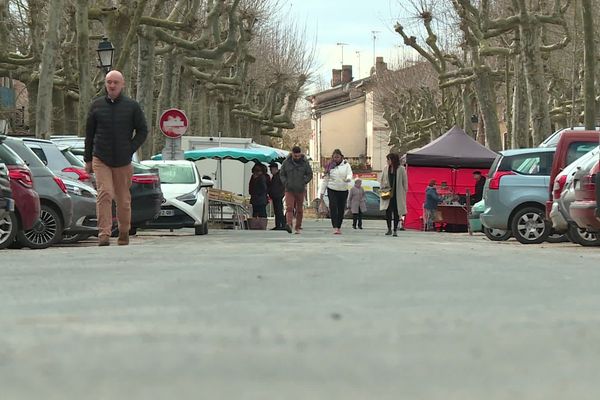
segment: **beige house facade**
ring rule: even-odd
[[[322,168],[329,159],[334,149],[340,149],[352,166],[355,175],[365,178],[378,176],[385,164],[385,159],[390,149],[388,145],[389,135],[389,128],[374,103],[370,77],[354,81],[352,77],[352,66],[344,65],[341,70],[337,69],[332,70],[332,88],[311,95],[305,98],[311,103],[312,127],[312,133],[307,153],[313,161],[313,169],[315,173],[315,178],[309,189],[308,201],[318,197],[318,190],[321,184]],[[378,58],[378,67],[386,67],[382,59]]]

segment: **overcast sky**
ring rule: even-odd
[[[306,24],[308,36],[316,40],[317,63],[318,71],[328,85],[331,78],[331,68],[340,68],[342,59],[342,47],[344,64],[353,64],[353,74],[355,79],[362,78],[368,75],[374,59],[373,52],[373,31],[378,31],[375,43],[375,55],[383,56],[385,61],[397,60],[404,50],[400,47],[401,37],[393,31],[394,24],[402,12],[397,0],[289,0],[288,6],[292,17],[301,25]],[[336,43],[347,43],[342,46]]]

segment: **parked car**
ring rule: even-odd
[[[204,235],[208,233],[208,218],[209,210],[208,189],[212,184],[204,184],[194,162],[183,160],[172,160],[170,161],[142,161],[143,165],[158,169],[160,178],[162,192],[165,200],[162,204],[158,218],[147,222],[145,226],[151,228],[164,228],[177,229],[187,227],[194,227],[196,235]]]
[[[12,191],[10,187],[9,173],[7,167],[4,163],[0,163],[0,221],[10,212],[14,212],[14,201],[12,197]],[[2,235],[1,231],[0,235]]]
[[[560,139],[565,132],[570,131],[582,131],[586,130],[584,126],[575,126],[573,127],[569,127],[560,129],[554,132],[541,143],[538,147],[556,147]],[[600,127],[595,127],[596,132],[600,131]]]
[[[40,216],[40,201],[38,193],[34,189],[34,181],[30,170],[22,159],[4,143],[6,136],[0,136],[0,162],[7,166],[9,173],[11,191],[15,204],[14,211],[6,214],[0,221],[0,249],[5,248],[12,244],[17,234],[22,234],[23,231],[32,229],[39,224]]]
[[[85,137],[81,137],[73,135],[54,135],[49,139],[60,147],[68,148],[74,152],[79,150],[82,157],[85,148]],[[133,154],[132,159],[135,162],[139,162],[137,152]],[[81,159],[83,162],[83,157]]]
[[[581,228],[585,229],[589,232],[600,233],[600,214],[598,209],[596,192],[598,184],[600,168],[600,163],[596,158],[590,170],[580,169],[574,174],[572,186],[574,187],[575,199],[570,205],[569,209],[571,218]]]
[[[85,171],[84,165],[70,152],[69,147],[65,146],[60,147],[50,140],[46,140],[30,138],[20,138],[17,140],[22,140],[53,173],[62,178],[78,180],[91,186],[94,185],[93,177]]]
[[[40,197],[41,207],[41,222],[33,229],[17,234],[17,241],[24,246],[37,249],[44,248],[57,243],[62,239],[63,231],[71,226],[73,215],[73,202],[62,179],[56,176],[38,157],[26,144],[25,140],[9,137],[4,142],[9,147],[23,159],[31,171],[34,181],[34,187]]]
[[[520,243],[527,244],[540,243],[546,240],[551,232],[551,226],[545,217],[545,206],[548,195],[549,178],[555,148],[534,148],[530,149],[507,150],[500,153],[492,165],[484,191],[485,210],[480,217],[484,226],[491,229],[510,230],[512,234]]]
[[[553,197],[553,201],[550,213],[550,218],[555,232],[567,232],[570,240],[585,246],[593,246],[598,245],[599,238],[593,233],[587,232],[585,229],[578,227],[571,217],[569,211],[570,205],[575,199],[575,193],[573,181],[576,172],[580,170],[589,171],[600,155],[600,147],[594,149],[567,166],[558,174],[554,180],[552,193]]]
[[[560,172],[566,167],[593,149],[598,146],[598,139],[600,132],[596,131],[582,130],[563,130],[559,140],[557,144],[553,160],[550,176],[550,183],[548,193],[548,199],[546,203],[546,214],[549,219],[553,201],[553,192],[562,192],[562,185],[564,185],[564,180],[566,176],[557,182],[559,187],[555,188],[555,179]]]

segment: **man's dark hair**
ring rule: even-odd
[[[475,175],[481,175],[483,174],[479,171],[477,170],[472,173]]]
[[[301,148],[298,146],[294,146],[292,149],[292,153],[296,153],[297,154],[302,152]]]

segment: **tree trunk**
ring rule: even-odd
[[[154,126],[153,122],[154,108],[154,93],[155,57],[155,49],[153,41],[144,36],[138,35],[138,62],[137,85],[136,99],[144,113],[149,131],[149,135],[141,149],[142,158],[148,158],[153,155],[152,151]],[[150,28],[145,32],[151,37],[152,33]]]
[[[473,136],[473,132],[471,119],[474,112],[472,105],[471,98],[472,91],[469,84],[464,84],[461,89],[462,100],[463,120],[463,128],[469,136]]]
[[[477,79],[475,85],[479,106],[485,129],[486,145],[493,151],[502,151],[502,140],[496,106],[497,106],[493,78],[487,68],[477,71]]]
[[[78,0],[76,8],[77,44],[77,54],[79,77],[79,97],[77,111],[78,128],[78,133],[81,137],[85,135],[85,125],[90,101],[92,97],[91,77],[89,68],[90,64],[89,49],[89,23],[88,19],[89,1],[85,0]]]
[[[58,38],[58,34],[63,12],[63,0],[52,0],[49,6],[49,11],[47,31],[45,36],[44,47],[42,53],[41,65],[39,77],[38,96],[36,107],[36,137],[47,139],[51,135],[52,105],[52,96],[55,66],[57,51],[59,47]]]
[[[529,125],[529,112],[526,82],[524,74],[524,68],[522,56],[518,55],[515,59],[514,68],[514,89],[512,109],[512,130],[511,148],[524,148],[528,147]]]
[[[64,95],[65,117],[64,121],[65,123],[65,132],[70,134],[74,133],[78,134],[83,131],[85,133],[85,125],[80,128],[78,117],[78,109],[79,101],[76,99],[68,95]]]
[[[28,101],[28,108],[29,132],[36,132],[36,114],[38,91],[38,87],[39,83],[38,80],[33,80],[27,85]]]
[[[64,89],[54,87],[52,93],[52,119],[51,132],[54,134],[62,134],[66,133],[65,114],[65,100]]]
[[[542,142],[551,132],[551,124],[548,106],[548,94],[545,85],[545,76],[540,47],[541,43],[540,39],[541,29],[540,23],[535,17],[525,16],[521,14],[522,21],[519,25],[520,29],[521,53],[524,57],[524,61],[531,121],[533,145],[536,146]]]
[[[160,116],[166,109],[170,108],[171,99],[169,97],[172,92],[172,87],[173,81],[172,76],[174,64],[174,56],[173,51],[164,55],[163,60],[162,80],[160,93],[158,101],[158,105],[156,123],[156,127],[154,131],[152,153],[155,154],[162,152],[165,145],[165,137],[160,130],[159,121]]]
[[[582,7],[584,42],[584,104],[584,124],[586,129],[594,130],[596,123],[596,112],[595,87],[595,75],[596,71],[595,64],[596,63],[595,56],[594,29],[592,0],[582,0]]]

